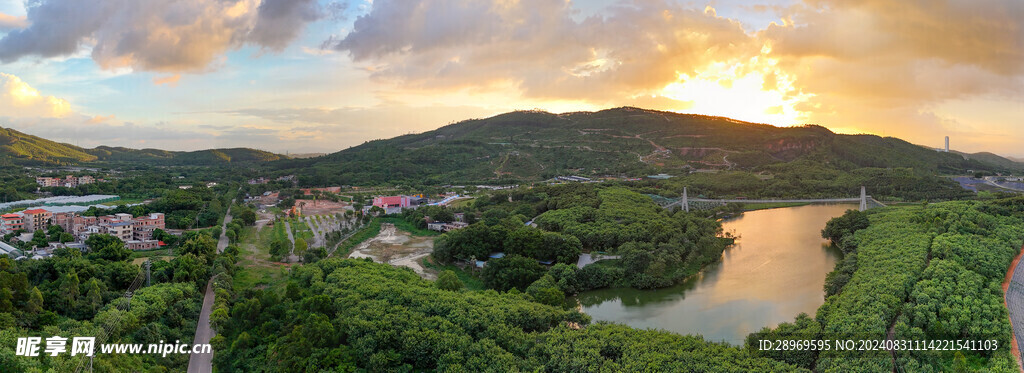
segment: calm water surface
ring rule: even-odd
[[[676,286],[657,290],[607,289],[585,292],[578,297],[583,311],[597,321],[612,321],[640,328],[659,328],[683,334],[701,334],[707,340],[741,344],[747,335],[766,326],[776,326],[779,322],[792,321],[801,311],[812,315],[824,301],[823,285],[826,274],[831,271],[841,254],[820,237],[820,232],[828,220],[856,206],[846,205],[812,205],[807,206],[747,212],[738,218],[723,222],[724,230],[740,236],[735,245],[725,251],[721,261],[708,267],[701,273]]]

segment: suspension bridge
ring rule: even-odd
[[[670,209],[677,206],[688,212],[692,209],[703,210],[725,205],[731,203],[755,204],[778,203],[802,203],[815,204],[820,203],[824,204],[835,203],[859,203],[859,210],[864,211],[870,208],[887,206],[866,194],[866,188],[862,186],[860,196],[861,197],[821,199],[723,199],[689,198],[688,191],[685,187],[681,198],[663,206]]]

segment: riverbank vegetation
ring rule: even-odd
[[[712,218],[713,213],[697,212],[691,213],[664,209],[647,196],[626,188],[577,184],[557,187],[548,187],[478,198],[474,205],[481,220],[465,229],[445,233],[436,240],[433,257],[441,263],[462,262],[485,259],[495,253],[503,253],[509,256],[489,260],[484,270],[485,283],[493,284],[499,291],[514,287],[522,290],[542,277],[547,269],[525,259],[548,263],[575,264],[580,254],[585,251],[606,252],[622,258],[601,266],[582,270],[564,270],[554,275],[558,281],[577,285],[561,287],[561,291],[571,294],[581,291],[614,285],[650,288],[670,286],[718,259],[731,240],[722,236],[721,224]],[[530,216],[535,216],[530,224],[526,224]]]
[[[795,323],[786,323],[774,329],[765,329],[748,337],[747,348],[758,355],[756,340],[766,339],[986,340],[998,341],[999,350],[991,351],[923,351],[825,352],[816,355],[803,352],[769,352],[762,355],[821,371],[889,372],[895,369],[902,371],[953,371],[955,367],[1003,372],[1017,372],[1015,362],[1009,351],[1011,331],[1000,285],[1008,268],[1024,241],[1024,197],[985,202],[963,201],[884,209],[868,212],[868,227],[838,235],[840,242],[845,242],[847,254],[826,281],[827,299],[813,318],[798,318]],[[848,214],[829,223],[829,228],[848,227],[857,214]],[[836,230],[827,228],[822,234],[827,237]]]
[[[413,271],[362,260],[329,258],[316,263],[293,267],[285,290],[245,289],[232,296],[230,317],[216,324],[218,336],[214,340],[214,364],[219,371],[641,371],[645,370],[686,371],[697,367],[710,372],[745,371],[802,371],[774,360],[753,357],[742,349],[704,341],[696,337],[601,323],[589,325],[589,317],[574,311],[533,302],[528,295],[516,292],[444,290],[416,275]]]

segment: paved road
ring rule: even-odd
[[[193,340],[193,344],[208,344],[214,333],[210,325],[210,316],[214,302],[213,278],[208,283],[205,293],[201,311],[197,325],[195,336]],[[190,356],[187,372],[192,373],[212,373],[212,362],[213,354],[211,350],[211,353],[203,354],[195,353]],[[221,234],[217,246],[217,253],[222,253],[229,243],[226,234]],[[222,228],[222,232],[226,231],[226,225],[231,222],[230,208],[224,220]]]
[[[211,280],[206,289],[201,311],[193,343],[197,344],[204,343],[208,343],[213,336],[213,332],[209,320],[214,301],[214,294]],[[205,354],[191,354],[190,357],[187,372],[192,373],[212,373],[212,360],[213,354],[211,350],[211,353]]]
[[[992,186],[998,187],[999,188],[1011,190],[1016,191],[1024,191],[1024,189],[1020,189],[1009,186],[999,184],[992,181],[985,179],[986,183]]]
[[[289,222],[285,220],[285,228],[287,235],[288,238],[291,242],[294,247],[295,239],[293,235],[292,230],[292,229]]]

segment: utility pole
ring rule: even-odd
[[[146,270],[146,285],[148,288],[151,284],[151,266],[152,262],[150,258],[145,262]]]

